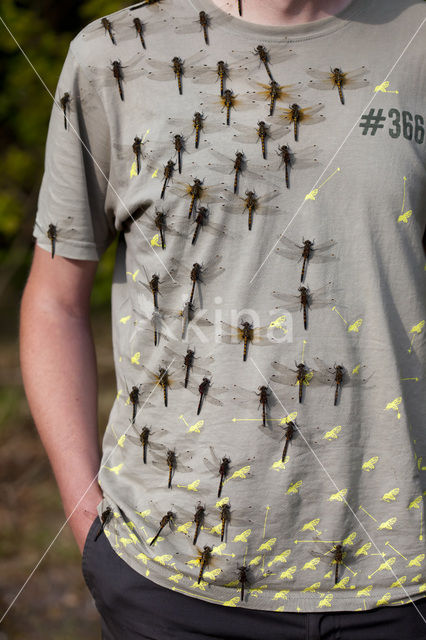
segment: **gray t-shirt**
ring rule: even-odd
[[[104,530],[113,549],[135,570],[162,586],[214,603],[272,611],[364,610],[414,601],[426,594],[424,493],[426,489],[425,389],[422,368],[425,358],[425,258],[422,242],[425,226],[425,5],[413,0],[354,0],[343,13],[320,21],[288,27],[263,26],[225,15],[211,0],[167,0],[124,9],[88,25],[72,40],[54,98],[66,106],[53,105],[34,234],[40,246],[50,251],[54,234],[56,255],[97,261],[118,232],[119,238],[112,289],[113,346],[118,388],[104,437],[99,482],[105,496],[98,506],[99,515],[111,508]],[[207,45],[198,18],[200,10],[208,13]],[[187,349],[195,351],[192,367],[185,368]],[[218,60],[227,64],[221,84]]]

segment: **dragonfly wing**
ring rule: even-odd
[[[296,152],[293,157],[293,163],[296,168],[302,168],[311,167],[319,162],[318,161],[317,157],[320,151],[317,145],[313,145]]]
[[[206,58],[206,53],[203,51],[198,51],[184,59],[184,68],[187,75],[191,75],[192,69],[196,67],[202,60]]]
[[[317,254],[317,252],[320,252],[325,251],[331,248],[337,244],[335,240],[331,239],[318,245],[314,244],[312,248],[313,249],[312,253],[312,257],[315,258]]]
[[[323,286],[311,291],[309,291],[310,297],[311,295],[313,299],[317,296],[322,296],[322,295],[330,293],[331,291],[330,285],[332,284],[330,280],[329,282],[324,285]]]
[[[309,87],[311,88],[323,90],[330,90],[334,88],[336,88],[336,86],[330,78],[329,77],[328,81],[320,81],[310,80],[308,84]]]
[[[333,75],[331,71],[323,71],[313,68],[308,68],[306,71],[311,77],[322,82],[326,85],[328,84],[332,85],[332,75]],[[323,87],[328,89],[328,86]]]
[[[277,189],[272,191],[272,192],[265,194],[259,197],[259,200],[262,205],[270,202],[274,199],[279,195],[280,195],[280,192],[277,187]]]
[[[232,127],[239,132],[233,136],[237,140],[239,140],[243,142],[252,144],[260,141],[260,139],[255,126],[251,127],[235,123]]]
[[[281,294],[274,291],[272,295],[282,301],[281,307],[285,306],[285,309],[291,311],[300,309],[301,305],[300,297],[290,294]]]
[[[144,71],[145,75],[150,79],[161,81],[168,81],[175,80],[175,74],[171,62],[162,61],[151,58],[146,58],[146,67]]]
[[[198,365],[193,364],[191,368],[194,372],[202,374],[202,375],[210,378],[212,374],[209,370]]]
[[[368,86],[370,83],[365,79],[362,79],[358,80],[351,80],[343,84],[343,91],[348,90],[350,90],[362,88]]]
[[[200,200],[204,203],[209,204],[216,203],[221,201],[221,196],[222,186],[212,186],[202,191]]]
[[[285,245],[288,251],[292,252],[296,256],[301,256],[303,248],[303,244],[299,244],[295,242],[286,236],[281,236],[280,238],[280,242]]]
[[[192,67],[188,73],[191,75],[192,79],[195,84],[208,84],[220,81],[219,80],[217,69],[209,67],[205,65],[201,67]]]
[[[169,186],[168,190],[175,195],[179,196],[180,198],[185,197],[190,197],[188,190],[189,185],[185,185],[187,184],[177,181],[174,184]]]
[[[184,19],[180,19],[180,24],[175,25],[175,31],[180,34],[188,34],[202,32],[202,27],[199,20],[190,20],[186,18]]]
[[[256,397],[256,394],[254,390],[249,390],[241,387],[235,384],[233,384],[230,390],[233,395],[233,400],[240,401],[254,401]]]
[[[291,50],[287,50],[283,49],[281,45],[272,45],[268,47],[270,59],[272,64],[282,62],[289,59],[289,58],[294,57],[295,53]]]
[[[223,402],[213,396],[212,397],[208,391],[207,393],[204,397],[205,400],[210,403],[215,405],[216,406],[223,406]]]
[[[291,130],[290,127],[286,126],[282,124],[282,120],[278,124],[274,124],[274,128],[272,130],[271,126],[268,131],[268,137],[269,137],[273,140],[277,140],[288,134]]]
[[[217,465],[216,470],[217,473],[221,462],[221,459],[217,456],[213,447],[211,446],[213,445],[209,445],[209,450],[215,465]]]
[[[300,120],[303,124],[314,124],[325,120],[325,116],[318,113],[323,109],[324,105],[320,102],[319,104],[311,107],[304,108],[301,113]]]
[[[220,464],[219,460],[217,464],[213,464],[208,458],[204,457],[203,459],[205,465],[209,471],[215,475],[219,475],[219,469]]]

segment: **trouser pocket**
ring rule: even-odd
[[[84,543],[82,556],[81,559],[81,567],[83,576],[86,583],[89,589],[92,590],[92,587],[90,577],[90,573],[88,569],[88,565],[90,550],[94,543],[94,539],[98,530],[101,526],[101,522],[98,513],[94,519],[88,532]]]

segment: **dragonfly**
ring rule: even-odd
[[[214,235],[222,236],[227,236],[234,237],[232,233],[230,233],[226,226],[217,224],[210,221],[210,214],[208,208],[204,207],[198,207],[195,212],[195,217],[192,223],[196,225],[194,231],[192,238],[191,244],[195,245],[201,229],[210,233]]]
[[[234,463],[228,455],[225,455],[220,458],[215,451],[212,445],[209,444],[210,458],[204,456],[204,463],[208,470],[214,475],[219,477],[219,481],[217,497],[221,497],[223,486],[224,483],[233,469],[236,471],[240,469],[244,469],[244,477],[250,473],[249,469],[255,458],[254,456],[251,458],[237,459]],[[241,475],[235,475],[236,478],[241,478]]]
[[[122,42],[131,40],[135,38],[139,38],[142,47],[145,51],[147,48],[147,39],[149,43],[150,37],[164,29],[165,25],[164,21],[148,21],[142,20],[138,17],[133,18],[132,23],[123,27],[121,38]]]
[[[171,358],[183,359],[182,367],[185,369],[184,387],[187,388],[189,381],[191,371],[207,376],[211,376],[211,372],[198,364],[195,364],[195,360],[201,360],[206,363],[210,364],[215,360],[212,356],[202,359],[199,357],[195,356],[195,349],[192,349],[188,346],[185,354],[175,352],[167,346],[163,348]]]
[[[209,566],[214,566],[214,558],[212,558],[213,548],[208,545],[204,545],[202,550],[197,547],[197,557],[195,560],[196,563],[200,565],[199,573],[197,582],[200,583],[205,569]],[[186,563],[194,563],[194,559],[191,560]]]
[[[121,100],[124,101],[124,93],[123,86],[127,81],[132,82],[136,80],[140,80],[143,76],[142,58],[140,54],[142,52],[138,52],[128,60],[126,64],[122,64],[120,59],[110,61],[110,67],[105,68],[89,64],[88,67],[95,76],[100,79],[103,85],[110,87],[117,87]]]
[[[252,144],[260,142],[262,157],[266,160],[267,146],[267,139],[276,140],[282,137],[288,133],[290,129],[287,126],[277,125],[273,128],[263,120],[259,120],[256,127],[252,127],[245,125],[236,123],[232,126],[239,132],[233,135],[236,141],[240,141],[244,143]]]
[[[134,444],[142,447],[143,457],[143,463],[146,464],[147,462],[147,453],[148,447],[152,451],[159,451],[162,449],[162,445],[159,444],[152,441],[152,433],[150,427],[145,425],[139,434],[132,420],[132,425],[138,435],[138,437],[133,436],[129,434],[127,435],[127,439]]]
[[[149,278],[144,266],[143,268],[145,275],[146,282],[138,279],[138,283],[140,284],[152,294],[154,307],[155,309],[159,309],[158,302],[158,295],[161,295],[162,292],[170,291],[177,286],[175,282],[160,279],[159,274],[155,273]]]
[[[261,432],[274,440],[279,442],[284,441],[284,444],[281,457],[281,462],[285,462],[287,452],[289,443],[290,443],[299,427],[296,422],[288,419],[286,421],[282,421],[278,426],[278,430],[276,426],[270,427],[269,429],[267,425],[266,429],[263,425],[258,425],[258,428]]]
[[[246,389],[235,384],[231,388],[232,392],[236,394],[233,398],[234,400],[248,402],[252,401],[255,395],[259,398],[259,408],[262,407],[262,425],[266,427],[267,416],[270,399],[270,392],[268,386],[262,385],[258,387],[258,392],[254,390],[250,390]]]
[[[182,508],[179,509],[178,521],[183,522],[179,527],[179,529],[187,531],[189,523],[195,523],[195,528],[192,543],[195,546],[202,527],[211,528],[214,526],[207,518],[205,506],[199,501],[193,514]]]
[[[168,527],[173,533],[176,528],[176,513],[173,509],[174,505],[166,512],[160,511],[154,501],[150,500],[148,506],[148,508],[142,511],[135,509],[135,510],[147,523],[149,527],[156,530],[156,534],[151,539],[148,546],[153,546],[159,537],[164,531]]]
[[[272,82],[274,80],[271,69],[271,65],[283,62],[294,56],[294,52],[290,49],[285,49],[282,44],[272,44],[267,48],[263,45],[259,44],[252,51],[252,56],[248,57],[246,52],[232,50],[232,52],[238,56],[244,55],[245,58],[244,63],[249,71],[254,71],[263,66],[266,71],[269,78]]]
[[[347,553],[344,549],[343,545],[339,543],[333,543],[332,545],[326,552],[314,550],[310,550],[309,553],[315,560],[322,561],[335,565],[335,580],[334,584],[337,584],[339,579],[339,567],[343,564],[343,560]]]
[[[183,302],[181,309],[171,309],[167,310],[167,315],[169,318],[179,320],[181,324],[181,339],[184,340],[185,338],[191,322],[197,327],[212,327],[213,323],[201,314],[197,316],[199,308],[194,305],[194,303],[190,303],[188,299]]]
[[[257,593],[268,586],[258,584],[263,581],[273,573],[270,570],[265,572],[259,569],[255,570],[252,566],[247,566],[244,564],[237,567],[237,578],[224,586],[229,587],[236,587],[240,589],[240,601],[243,601],[247,587],[249,588],[249,592]]]
[[[250,86],[255,90],[254,92],[253,99],[259,101],[269,101],[269,116],[273,115],[277,102],[283,102],[284,100],[291,99],[295,96],[296,85],[291,84],[289,85],[281,85],[274,80],[271,80],[269,84],[266,84],[251,80],[249,81]]]
[[[60,105],[62,110],[64,114],[64,128],[67,129],[67,108],[70,102],[71,98],[69,92],[64,92],[63,96],[60,99]]]
[[[303,313],[304,329],[307,330],[307,308],[311,309],[323,307],[333,303],[335,299],[329,296],[329,290],[331,282],[330,282],[310,292],[309,288],[303,285],[299,286],[298,291],[301,293],[298,295],[273,292],[273,296],[283,301],[285,305],[286,310],[291,311],[299,309],[297,308],[303,309]]]
[[[150,226],[158,230],[162,247],[163,251],[166,247],[166,235],[171,235],[177,237],[184,238],[185,234],[177,229],[177,219],[173,222],[168,222],[168,218],[177,218],[174,216],[170,216],[168,211],[156,209],[153,217],[147,213],[145,215],[145,219],[150,220]]]
[[[306,72],[315,80],[310,80],[308,86],[316,89],[325,90],[337,88],[341,104],[345,103],[343,89],[355,89],[367,86],[369,83],[364,76],[368,71],[364,65],[351,71],[343,72],[340,67],[330,68],[329,72],[322,71],[309,67]]]
[[[171,143],[174,150],[174,157],[177,157],[178,167],[178,171],[180,175],[182,173],[183,155],[185,153],[190,153],[186,145],[187,141],[187,137],[180,133],[176,133],[170,132],[171,136]]]
[[[136,171],[138,176],[140,174],[141,166],[141,159],[146,157],[146,153],[144,148],[147,142],[146,137],[146,133],[142,138],[137,135],[134,138],[133,142],[126,145],[113,144],[113,148],[117,151],[118,158],[121,159],[128,160],[130,151],[134,157],[134,162],[136,166]]]
[[[97,21],[88,27],[84,36],[85,38],[90,39],[98,37],[100,30],[104,29],[105,36],[109,36],[110,41],[113,45],[117,45],[115,38],[112,22],[106,17],[102,17],[99,21]]]
[[[145,72],[148,78],[157,81],[171,81],[174,77],[177,81],[178,91],[181,96],[183,93],[183,88],[182,79],[186,74],[191,66],[193,66],[202,60],[205,54],[200,51],[183,60],[178,56],[173,56],[170,62],[162,61],[148,57],[146,60],[147,69]]]
[[[333,248],[336,244],[335,240],[331,239],[316,245],[314,241],[302,238],[302,244],[298,244],[286,236],[282,236],[279,241],[285,246],[281,247],[277,247],[275,251],[277,255],[290,259],[299,261],[303,259],[300,281],[303,282],[305,275],[307,266],[311,261],[315,263],[325,263],[340,259],[333,253],[327,255],[325,252]]]
[[[99,537],[101,534],[106,524],[110,521],[113,516],[113,512],[112,508],[109,506],[102,512],[101,517],[101,521],[102,523],[100,528],[95,536],[94,541],[96,542]]]
[[[132,407],[132,416],[131,420],[133,424],[136,418],[137,411],[141,393],[141,388],[140,390],[141,385],[133,385],[130,390],[130,392],[127,388],[128,396],[128,400]],[[127,387],[127,381],[126,383],[126,389]]]
[[[302,403],[303,391],[304,386],[308,386],[313,378],[314,372],[309,369],[304,363],[295,363],[296,369],[293,369],[276,361],[272,361],[272,367],[279,373],[271,375],[271,380],[276,383],[286,385],[292,385],[290,386],[299,385],[299,403]]]
[[[67,216],[66,221],[66,226],[64,228],[60,228],[55,224],[51,222],[47,223],[47,227],[43,228],[36,220],[35,225],[49,240],[51,244],[51,258],[53,259],[55,255],[57,243],[63,240],[71,239],[76,235],[76,230],[73,224],[74,218],[71,216]]]
[[[174,185],[170,187],[170,191],[181,198],[189,198],[190,200],[188,215],[190,219],[197,204],[208,204],[220,202],[221,198],[221,192],[223,188],[223,183],[209,186],[205,185],[203,181],[198,178],[193,178],[193,184],[189,183],[178,181]]]
[[[215,95],[208,94],[204,94],[205,100],[209,108],[217,109],[219,106],[222,113],[226,110],[226,125],[230,127],[231,110],[244,111],[252,109],[256,106],[254,100],[249,99],[250,97],[248,92],[245,100],[238,97],[238,94],[234,94],[233,89],[228,88],[223,91],[223,95],[219,97]]]
[[[174,127],[182,131],[182,135],[188,140],[194,134],[194,144],[196,149],[199,149],[200,136],[203,134],[210,135],[209,134],[218,132],[222,130],[224,126],[214,122],[210,119],[202,112],[195,111],[190,122],[190,118],[170,117],[168,119],[168,123]]]
[[[199,296],[201,300],[201,284],[207,285],[213,280],[222,275],[226,271],[220,264],[221,255],[217,255],[209,259],[209,260],[206,264],[202,264],[195,262],[190,268],[172,256],[171,263],[176,266],[177,273],[180,269],[188,273],[191,283],[191,290],[189,300],[190,306],[193,302],[196,286],[198,286]]]
[[[217,163],[208,163],[208,167],[213,170],[220,173],[234,174],[233,183],[233,193],[236,194],[239,186],[239,180],[242,174],[247,178],[251,178],[257,180],[263,179],[263,175],[265,172],[265,166],[250,163],[251,169],[247,169],[247,160],[245,154],[241,151],[236,151],[234,159],[214,149],[210,149],[210,153],[217,161]]]
[[[300,169],[312,167],[318,164],[317,157],[319,150],[316,144],[296,152],[292,151],[289,145],[279,145],[276,152],[280,159],[280,163],[278,169],[279,171],[283,166],[285,173],[285,179],[286,187],[290,189],[290,172],[294,169],[292,168]]]
[[[173,180],[174,173],[176,169],[176,163],[171,157],[163,166],[159,166],[158,162],[152,155],[147,158],[145,165],[146,169],[152,173],[152,177],[157,177],[158,172],[162,169],[162,184],[161,188],[160,199],[164,199],[167,188]]]
[[[177,454],[175,450],[164,447],[162,454],[155,452],[152,453],[153,463],[159,470],[168,470],[168,488],[172,488],[172,478],[175,472],[176,471],[184,473],[192,472],[193,468],[183,463],[189,461],[192,457],[192,452],[188,450]]]
[[[205,44],[209,46],[209,34],[210,30],[224,23],[228,20],[227,14],[222,11],[216,11],[214,10],[207,13],[203,10],[199,12],[196,20],[189,20],[187,17],[175,20],[176,23],[175,29],[177,33],[182,34],[202,33]]]
[[[279,115],[271,117],[271,122],[283,123],[293,125],[294,135],[294,140],[298,141],[300,125],[314,124],[325,121],[325,117],[321,114],[317,113],[325,106],[321,103],[307,107],[302,107],[296,103],[292,103],[288,108],[279,108]]]
[[[256,346],[271,346],[273,341],[268,337],[269,327],[253,327],[253,323],[243,317],[239,321],[238,326],[233,326],[221,320],[222,329],[228,333],[218,334],[223,343],[234,344],[243,342],[243,361],[247,361],[248,347],[249,343]]]
[[[235,67],[230,68],[227,62],[223,60],[218,60],[215,66],[204,65],[201,67],[195,67],[192,69],[193,77],[193,82],[196,84],[210,84],[219,81],[220,91],[220,96],[223,97],[224,95],[226,80],[234,80],[244,78],[247,74],[247,69]]]
[[[374,374],[372,373],[367,377],[365,374],[367,366],[365,364],[355,368],[350,375],[346,368],[340,364],[335,364],[332,366],[328,366],[319,357],[313,357],[318,369],[314,373],[314,378],[321,384],[335,386],[334,401],[334,407],[338,404],[339,397],[342,392],[342,388],[347,386],[354,388],[359,388],[363,385],[367,384]]]
[[[223,188],[222,197],[226,202],[223,206],[226,211],[233,214],[241,214],[248,213],[248,231],[252,230],[253,220],[253,215],[270,215],[279,213],[280,209],[278,205],[269,206],[270,202],[277,197],[280,193],[278,188],[272,190],[261,195],[257,195],[256,191],[252,189],[246,189],[245,196],[237,196],[227,188]]]
[[[151,392],[153,389],[152,384],[155,383],[155,385],[162,389],[163,393],[164,405],[166,408],[168,405],[168,393],[170,388],[173,388],[175,381],[172,376],[174,374],[169,372],[169,368],[170,366],[163,362],[163,366],[159,366],[158,373],[151,372],[145,365],[141,365],[145,371],[151,379],[151,382],[146,383],[142,385],[142,391]]]
[[[167,310],[154,309],[149,317],[143,312],[140,313],[141,319],[134,320],[133,324],[136,328],[129,340],[131,347],[136,346],[137,351],[139,344],[146,344],[146,334],[148,334],[150,338],[153,338],[154,346],[159,346],[162,337],[166,342],[170,339],[176,339],[168,324],[164,321],[170,317]],[[147,320],[149,321],[149,325],[147,325]]]
[[[197,415],[199,415],[201,411],[204,401],[206,401],[217,406],[223,406],[223,402],[211,395],[210,390],[211,384],[211,380],[205,375],[199,385],[188,383],[186,387],[195,395],[199,396],[199,400],[197,410]],[[215,388],[215,393],[218,394],[223,393],[227,389],[223,387],[224,388]],[[184,386],[184,383],[181,384]]]

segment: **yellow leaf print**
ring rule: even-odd
[[[378,456],[374,456],[369,460],[362,464],[362,470],[370,471],[375,469],[375,465],[379,459]]]
[[[303,482],[304,481],[300,480],[296,482],[291,484],[287,490],[286,493],[287,495],[291,494],[295,494],[299,492],[298,491]]]
[[[337,439],[338,435],[341,431],[343,426],[339,425],[330,430],[324,434],[323,439],[330,440]]]
[[[420,554],[413,559],[409,561],[408,566],[409,567],[414,566],[418,566],[420,567],[425,558],[425,554]]]
[[[293,580],[294,578],[293,576],[297,569],[297,566],[293,565],[293,566],[282,572],[279,577],[280,579],[284,579]]]
[[[387,529],[392,530],[392,525],[394,525],[396,523],[397,519],[396,517],[392,517],[387,520],[379,525],[378,530]]]
[[[348,326],[348,332],[359,332],[359,330],[362,324],[363,320],[360,318],[353,323]]]
[[[342,502],[344,501],[344,497],[347,493],[347,489],[343,489],[341,490],[335,494],[332,494],[328,500],[329,501],[338,501]]]
[[[394,488],[389,491],[390,492],[385,493],[381,499],[384,501],[389,502],[396,499],[396,496],[399,494],[400,490],[399,488]]]
[[[136,364],[138,365],[140,364],[140,360],[141,354],[140,352],[136,352],[132,357],[131,355],[131,360],[132,364]]]
[[[247,542],[247,540],[250,535],[252,530],[250,529],[248,529],[246,530],[240,534],[236,535],[233,540],[235,542]]]

